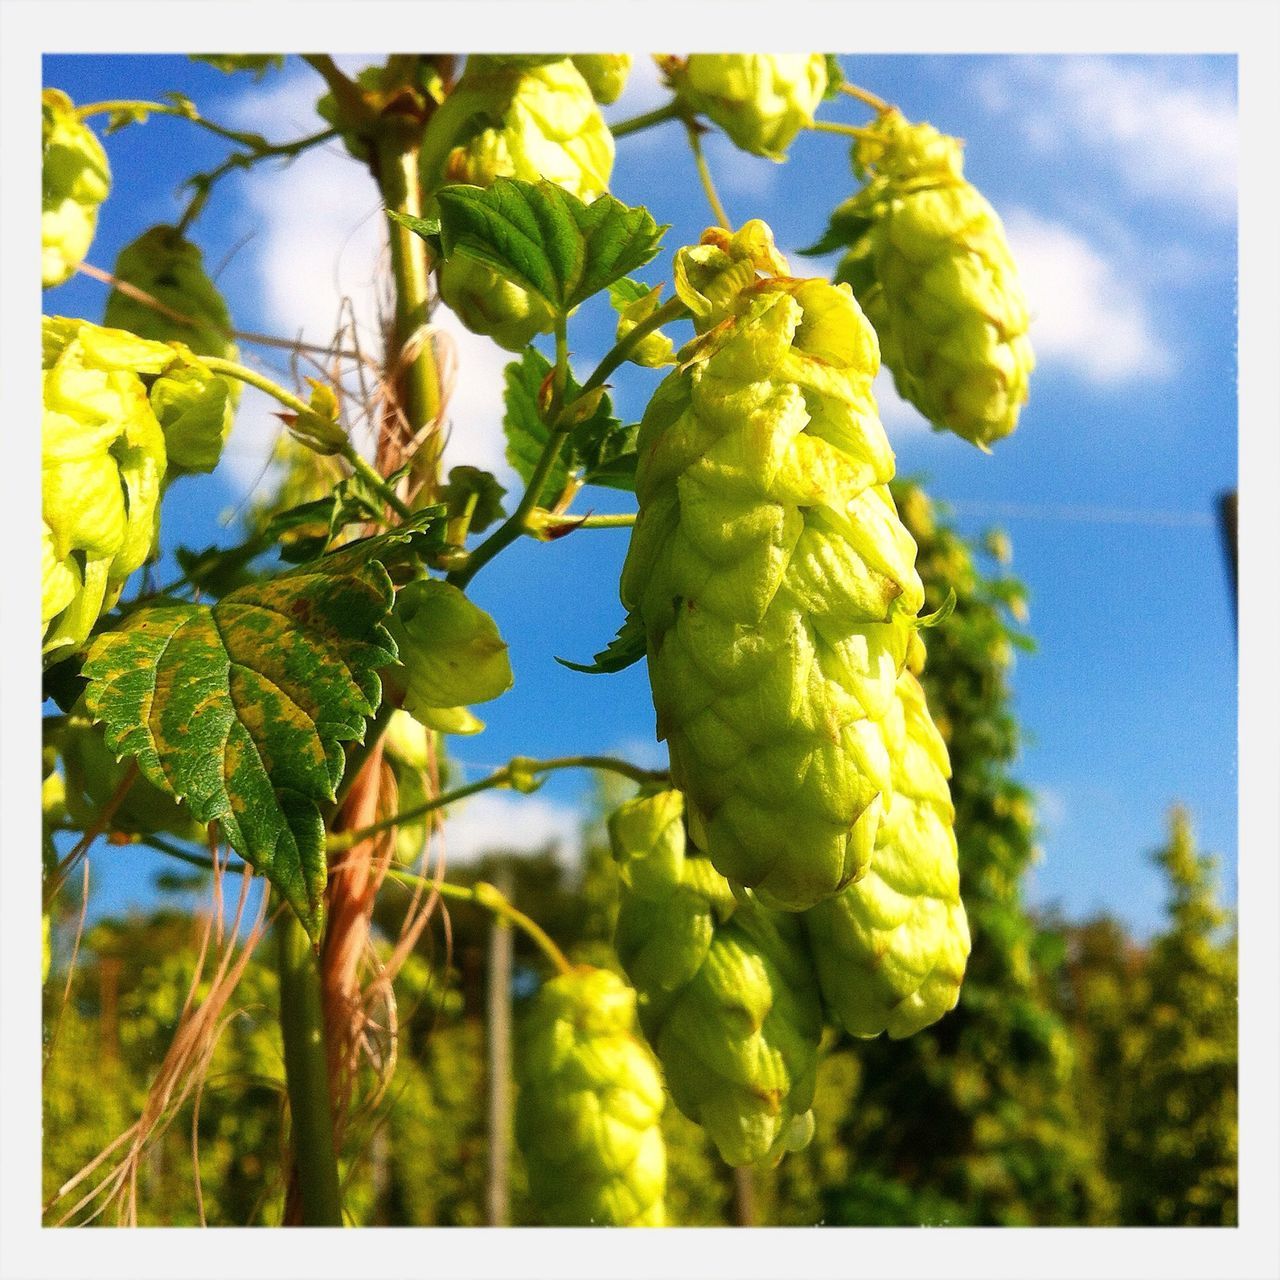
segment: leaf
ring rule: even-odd
[[[575,474],[584,481],[627,490],[634,490],[634,448],[637,426],[625,426],[615,417],[608,394],[600,394],[590,415],[575,426],[550,473],[537,500],[540,507],[554,505]],[[504,419],[508,460],[526,484],[530,481],[549,436],[549,430],[540,413],[541,391],[553,371],[550,362],[534,348],[529,348],[520,360],[509,363],[504,372],[506,413]],[[580,387],[570,374],[565,399],[572,402]],[[622,461],[630,453],[632,461]]]
[[[395,646],[382,624],[392,604],[391,585],[385,569],[375,559],[335,558],[235,590],[213,605],[172,604],[141,609],[94,642],[83,670],[90,681],[85,700],[117,758],[134,756],[144,778],[189,806],[198,822],[217,821],[235,851],[264,875],[297,913],[313,942],[320,938],[326,877],[325,836],[320,806],[332,802],[345,765],[343,742],[360,739],[383,694],[377,670],[395,660]]]
[[[492,618],[466,597],[460,589],[439,579],[419,579],[405,586],[398,595],[388,626],[399,651],[398,669],[392,677],[404,685],[404,708],[418,719],[424,710],[461,707],[494,699],[511,687],[513,679],[506,646]]]
[[[556,661],[569,669],[589,674],[611,674],[624,670],[645,656],[646,648],[645,630],[639,616],[634,613],[629,613],[617,633],[604,650],[595,654],[592,664],[579,664],[557,657]]]
[[[444,256],[462,252],[540,297],[561,316],[566,316],[584,300],[654,258],[665,226],[659,227],[644,207],[628,207],[606,194],[587,204],[550,181],[535,184],[501,177],[486,188],[464,185],[446,185],[437,192]]]
[[[480,533],[505,516],[501,500],[507,491],[490,472],[461,464],[450,469],[448,482],[439,490],[439,495],[445,502],[450,520],[464,516],[469,505],[471,509],[469,528],[471,532]],[[476,498],[472,505],[472,494]]]
[[[425,240],[438,241],[441,230],[441,224],[439,219],[426,219],[388,208],[385,212],[389,218],[405,227]]]
[[[205,63],[226,74],[244,71],[251,72],[255,80],[261,80],[269,70],[283,68],[285,61],[284,54],[189,54],[189,58],[194,61]]]
[[[842,86],[846,81],[843,69],[835,54],[825,54],[827,74],[827,86],[824,92],[824,100],[828,100],[838,97]]]

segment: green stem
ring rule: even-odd
[[[199,362],[213,372],[235,378],[264,392],[298,415],[314,416],[314,412],[308,404],[267,377],[233,361],[218,357],[201,357]],[[357,452],[348,439],[335,447],[356,473],[403,519],[409,518],[412,512],[371,465]]]
[[[719,196],[702,148],[698,127],[691,121],[685,121],[686,133],[694,158],[697,170],[713,214],[721,227],[730,232],[733,228]]]
[[[575,528],[625,528],[634,526],[637,517],[635,513],[612,513],[575,515],[571,513],[558,513],[536,508],[528,517],[527,524],[530,532],[568,526]]]
[[[633,329],[611,349],[580,389],[575,401],[563,406],[553,422],[547,443],[516,511],[467,557],[463,563],[448,573],[447,581],[464,588],[480,569],[520,536],[530,532],[529,516],[537,505],[545,479],[572,428],[560,425],[578,399],[602,386],[610,374],[623,363],[646,336],[666,323],[687,316],[685,303],[674,297]]]
[[[874,129],[859,127],[831,121],[816,120],[807,128],[813,131],[831,133],[852,137],[858,139],[874,139],[880,136]]]
[[[170,103],[123,99],[101,101],[84,105],[76,109],[76,115],[81,121],[95,114],[144,111],[149,114],[165,115],[189,121],[223,138],[255,151],[269,145],[258,135],[221,126],[189,108],[185,109]]]
[[[429,323],[431,261],[426,241],[388,217],[390,263],[395,285],[397,357]],[[377,177],[386,209],[417,217],[423,214],[422,192],[418,174],[419,145],[395,133],[384,139],[379,149]],[[413,433],[439,418],[441,407],[440,382],[431,337],[423,335],[411,360],[403,370],[404,409]],[[428,497],[434,494],[440,447],[438,440],[431,440],[427,463]]]
[[[327,850],[330,855],[342,853],[366,839],[392,827],[415,821],[436,810],[483,791],[510,785],[514,778],[572,768],[594,769],[618,773],[642,784],[668,780],[667,772],[646,770],[622,760],[606,756],[581,755],[539,760],[518,757],[486,777],[438,795],[418,805],[358,830],[332,834],[327,838]]]
[[[425,876],[394,863],[388,866],[386,873],[390,878],[402,883],[422,886],[446,899],[469,902],[504,918],[527,935],[559,971],[567,972],[571,966],[561,950],[540,925],[516,907],[493,885],[482,881],[472,886],[464,886]],[[183,862],[207,870],[212,870],[214,864],[207,855],[199,855],[182,850],[160,836],[139,837],[138,842]],[[250,868],[244,862],[229,862],[219,866],[224,873],[243,874]],[[294,926],[301,933],[291,912],[286,910],[277,924],[278,929],[286,916],[295,921]]]
[[[674,98],[669,104],[609,126],[611,132],[616,139],[680,117],[682,113],[680,105]]]
[[[860,101],[870,106],[878,112],[882,114],[894,109],[890,103],[876,95],[849,82],[845,82],[838,86],[839,91]]]
[[[322,996],[317,958],[306,934],[292,910],[286,907],[279,915],[275,925],[278,947],[277,960],[280,985],[280,1019],[290,1111],[293,1168],[301,1203],[302,1226],[343,1226],[343,1219],[328,1077]]]

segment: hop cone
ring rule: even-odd
[[[912,125],[894,110],[883,115],[875,127],[876,139],[861,140],[855,150],[855,170],[869,179],[865,187],[836,211],[822,248],[849,247],[835,277],[850,284],[877,332],[884,363],[891,369],[897,391],[934,424],[983,447],[1013,432],[1026,397],[1034,358],[1028,335],[1029,313],[1023,288],[998,215],[981,194],[963,178],[961,143],[926,124]]]
[[[547,1225],[663,1226],[666,1170],[665,1148],[659,1122],[665,1099],[661,1079],[650,1052],[634,1035],[635,993],[611,972],[595,969],[578,969],[547,982],[535,997],[525,1022],[523,1049],[517,1068],[519,1095],[514,1130],[527,1166],[531,1193]]]
[[[882,729],[923,596],[914,565],[915,549],[887,490],[895,465],[869,389],[878,364],[875,338],[847,287],[789,277],[765,224],[753,221],[732,237],[715,229],[677,256],[675,281],[701,332],[653,397],[640,428],[637,482],[639,513],[622,578],[622,599],[644,624],[658,735],[669,743],[673,778],[687,797],[692,837],[728,879],[754,888],[764,905],[800,911],[837,892],[867,866],[890,787],[890,760]]]
[[[111,176],[106,154],[94,133],[76,116],[73,101],[57,89],[45,89],[42,95],[42,281],[45,288],[61,284],[71,277],[88,252],[96,230],[98,210],[110,191]]]
[[[424,139],[422,162],[424,182],[429,191],[446,182],[489,186],[497,177],[552,181],[583,200],[593,199],[608,189],[614,154],[613,141],[586,80],[569,58],[532,63],[525,59],[484,56],[470,58],[462,78],[431,121]],[[537,333],[549,332],[554,318],[546,304],[466,255],[458,254],[439,265],[439,287],[441,297],[471,331],[491,337],[507,350],[521,351]]]
[[[114,273],[118,280],[137,287],[177,314],[194,321],[193,325],[184,324],[115,288],[108,297],[104,317],[106,324],[158,342],[180,341],[198,355],[236,360],[238,351],[228,335],[232,320],[225,301],[204,270],[201,250],[171,226],[153,226],[120,252]],[[235,380],[209,376],[198,369],[188,368],[160,377],[151,387],[152,404],[164,429],[171,476],[187,472],[213,471],[231,426],[240,388]]]
[[[971,940],[961,899],[946,748],[929,715],[922,688],[912,672],[904,670],[886,726],[901,745],[893,754],[893,797],[880,829],[870,867],[862,879],[803,915],[825,1005],[850,1034],[907,1036],[936,1020],[956,1004]]]
[[[140,374],[159,374],[179,357],[174,348],[80,321],[44,317],[42,322],[43,356],[42,484],[42,615],[45,655],[60,657],[82,644],[101,612],[114,604],[128,576],[145,562],[156,535],[161,487],[166,473],[165,441]]]
[[[572,62],[584,78],[597,102],[605,105],[613,103],[619,98],[626,86],[632,62],[632,55],[625,53],[605,53],[601,54],[572,54]]]
[[[812,1133],[811,1107],[822,1021],[814,980],[797,917],[735,900],[727,883],[703,857],[686,852],[682,795],[670,789],[626,803],[610,819],[610,836],[623,879],[614,946],[640,997],[640,1022],[659,1056],[673,1099],[683,1112],[705,1128],[727,1163],[743,1166],[806,1145]]]
[[[689,108],[705,115],[722,128],[740,149],[780,162],[799,131],[812,124],[814,112],[825,94],[828,78],[826,55],[813,54],[692,54],[686,60],[662,59],[670,85]]]

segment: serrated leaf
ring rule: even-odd
[[[117,757],[132,756],[148,781],[189,805],[198,822],[216,821],[232,847],[271,882],[295,911],[314,942],[320,938],[326,877],[325,837],[320,805],[332,802],[345,765],[343,742],[360,739],[383,694],[377,670],[395,660],[395,646],[383,624],[393,601],[390,580],[383,566],[373,559],[340,561],[336,558],[238,589],[212,605],[174,604],[141,609],[94,642],[85,665],[87,705]]]
[[[644,207],[628,207],[606,194],[587,204],[555,184],[544,180],[536,184],[502,177],[486,188],[464,185],[446,185],[437,192],[444,256],[460,252],[472,257],[539,297],[563,317],[586,299],[651,260],[666,226],[659,227]]]
[[[426,219],[388,208],[386,212],[388,217],[424,239],[430,240],[439,238],[441,228],[440,219]]]
[[[637,614],[629,613],[617,633],[604,650],[595,654],[592,664],[580,664],[558,657],[555,661],[572,670],[589,674],[609,674],[624,670],[645,656],[646,648],[645,629]]]

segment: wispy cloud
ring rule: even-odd
[[[1145,302],[1121,264],[1108,257],[1075,230],[1022,209],[1012,209],[1005,221],[1011,245],[1028,290],[1034,315],[1032,338],[1041,365],[1059,364],[1093,383],[1112,384],[1136,377],[1166,376],[1173,369],[1170,354],[1157,336]]]
[[[581,857],[583,816],[577,808],[539,796],[517,796],[487,791],[451,808],[445,826],[445,848],[449,863],[474,861],[486,853],[500,851],[535,852],[553,846],[566,861],[575,862]]]
[[[1233,85],[1225,77],[1208,75],[1202,60],[1164,57],[1107,58],[1064,55],[1016,59],[981,70],[977,90],[992,112],[1006,117],[1032,146],[1049,155],[1086,148],[1094,162],[1134,194],[1159,200],[1218,222],[1232,222],[1236,212],[1238,147],[1237,112]]]

